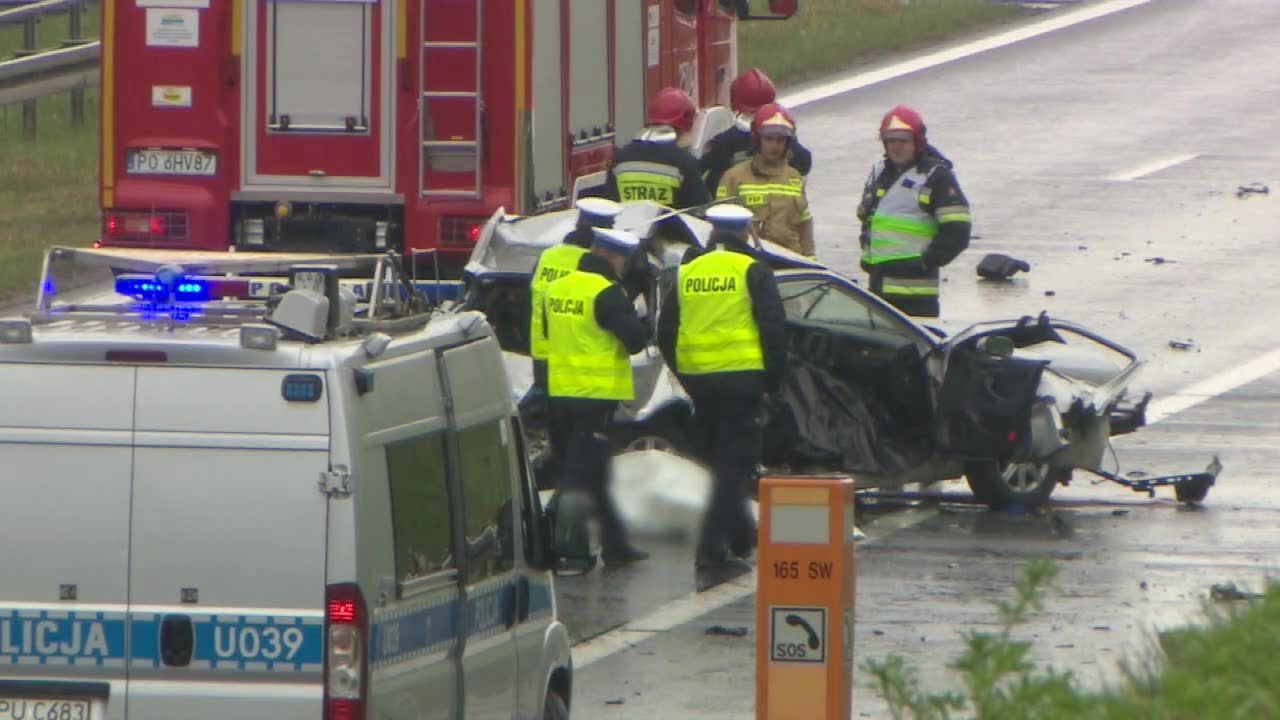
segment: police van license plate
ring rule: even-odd
[[[76,699],[10,698],[0,697],[0,720],[92,720],[92,706],[90,700]]]
[[[136,175],[178,175],[211,176],[215,175],[217,165],[216,154],[209,151],[187,150],[143,149],[130,151],[128,157],[128,173]]]

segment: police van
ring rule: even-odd
[[[54,248],[49,251],[34,313],[0,322],[0,544],[0,720],[93,720],[238,717],[318,720],[568,717],[572,667],[567,630],[556,618],[548,527],[526,463],[523,435],[493,332],[479,313],[441,313],[407,281],[396,257],[255,255]],[[242,301],[248,283],[273,274],[287,277],[287,291],[264,301]],[[367,302],[346,289],[350,276],[373,272]]]

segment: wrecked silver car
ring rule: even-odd
[[[1101,466],[1111,437],[1140,429],[1149,395],[1134,403],[1125,394],[1143,362],[1131,351],[1078,325],[1041,316],[977,324],[950,337],[916,322],[835,271],[775,245],[756,240],[757,256],[774,268],[787,317],[790,346],[789,366],[783,389],[767,401],[764,462],[771,472],[841,472],[853,475],[860,489],[934,483],[964,477],[978,500],[994,508],[1041,504],[1079,468],[1149,493],[1158,485],[1174,485],[1180,500],[1201,501],[1218,471],[1136,482],[1105,471]],[[506,216],[501,210],[488,221],[466,269],[464,306],[484,311],[497,331],[530,426],[536,426],[541,405],[530,393],[531,363],[528,357],[528,281],[541,250],[559,242],[575,223],[576,213],[570,210],[529,217]],[[684,449],[695,418],[689,401],[653,346],[632,358],[638,398],[620,408],[611,432],[615,449]],[[629,203],[616,224],[643,237],[647,251],[624,279],[642,314],[656,316],[660,299],[689,245],[705,246],[710,224],[687,213],[670,216],[662,206]]]

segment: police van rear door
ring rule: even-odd
[[[0,698],[0,719],[120,720],[125,715],[126,673],[126,622],[134,369],[130,368],[0,363],[0,497],[4,497],[0,537]]]
[[[327,501],[317,482],[329,468],[329,415],[323,372],[173,367],[138,367],[129,581],[132,645],[128,699],[131,716],[195,719],[220,717],[318,718],[323,710],[322,680]]]

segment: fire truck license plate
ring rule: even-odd
[[[91,702],[87,700],[40,699],[26,698],[0,698],[0,720],[91,720]]]
[[[195,150],[172,150],[146,149],[130,151],[128,158],[128,173],[144,175],[181,175],[212,176],[216,174],[216,155],[211,152]]]

